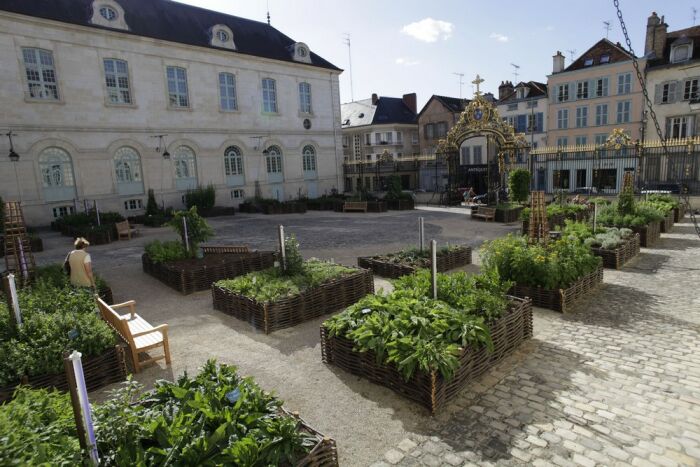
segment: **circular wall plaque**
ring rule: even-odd
[[[309,129],[311,128],[311,121],[307,118],[308,119],[304,119],[303,124],[304,128],[308,130]]]

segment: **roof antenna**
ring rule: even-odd
[[[510,64],[513,68],[514,69],[513,74],[515,78],[515,83],[517,86],[518,82],[518,79],[520,66],[516,64],[512,63]]]
[[[270,14],[269,4],[269,0],[267,0],[267,24],[270,25],[271,25]]]
[[[457,76],[459,77],[460,99],[462,99],[462,88],[463,84],[466,84],[463,81],[464,73],[453,72],[452,74]]]
[[[692,7],[693,27],[696,23],[696,19],[697,9],[694,7]]]
[[[606,39],[609,39],[609,33],[612,28],[611,23],[610,21],[603,21],[603,27],[606,32]]]
[[[576,55],[576,50],[574,49],[570,49],[566,51],[569,52],[570,56],[570,59],[573,64],[575,53]]]
[[[350,83],[351,101],[354,102],[353,82],[352,75],[352,71],[351,48],[351,37],[349,33],[345,33],[344,36],[344,40],[343,42],[347,45],[348,49],[349,66],[350,78]]]

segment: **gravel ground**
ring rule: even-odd
[[[411,433],[418,432],[431,419],[427,411],[385,389],[322,363],[319,340],[319,328],[323,318],[268,335],[257,332],[247,324],[213,309],[209,291],[183,296],[142,272],[140,260],[144,244],[154,239],[176,239],[170,228],[142,229],[143,236],[134,239],[90,248],[95,268],[111,285],[116,301],[136,300],[138,313],[154,325],[169,323],[172,358],[172,367],[151,366],[135,378],[148,386],[159,378],[172,379],[186,371],[194,373],[209,358],[238,366],[242,373],[253,376],[261,386],[279,395],[289,409],[298,411],[311,425],[337,441],[341,463],[345,465],[369,465]],[[245,244],[252,248],[271,249],[276,246],[277,225],[284,224],[287,234],[296,234],[305,257],[331,258],[342,264],[355,265],[357,256],[390,252],[418,242],[418,217],[424,216],[426,238],[438,240],[438,244],[466,244],[476,248],[485,240],[518,230],[519,226],[472,221],[460,210],[418,210],[375,214],[348,214],[325,212],[272,216],[239,214],[235,216],[209,219],[217,234],[215,243]],[[70,246],[70,239],[48,231],[42,234],[46,251],[35,255],[39,264],[62,261]],[[387,287],[387,281],[376,279],[376,288]],[[92,395],[94,399],[104,398],[103,391]]]

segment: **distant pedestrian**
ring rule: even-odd
[[[86,250],[90,243],[84,237],[78,237],[74,243],[75,249],[68,254],[65,261],[70,277],[70,281],[72,285],[80,287],[90,287],[95,288],[95,281],[91,264],[91,256]]]

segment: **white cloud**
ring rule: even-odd
[[[407,58],[400,57],[395,59],[395,63],[398,65],[408,66],[412,66],[420,64],[420,61]]]
[[[509,37],[499,33],[497,33],[493,32],[495,33],[491,33],[489,37],[498,41],[499,42],[505,43],[509,41]]]
[[[426,18],[416,22],[405,25],[402,29],[401,32],[421,41],[430,43],[435,42],[439,39],[446,40],[451,37],[454,27],[452,23],[431,18]]]

